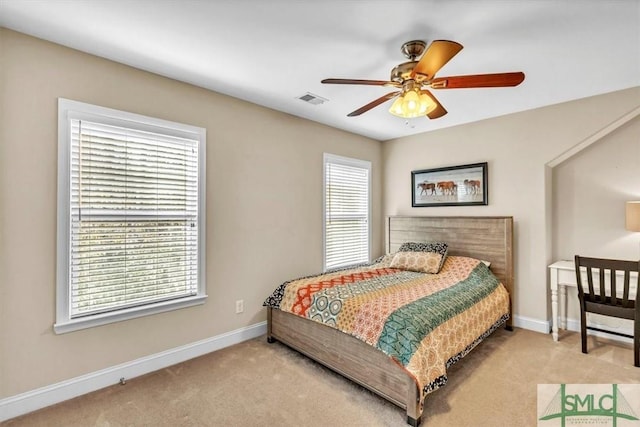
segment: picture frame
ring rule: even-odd
[[[412,197],[412,207],[459,206],[488,205],[488,162],[411,171]]]

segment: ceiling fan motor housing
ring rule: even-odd
[[[418,62],[419,61],[410,61],[400,64],[392,69],[390,76],[390,80],[394,82],[402,84],[405,80],[409,79],[412,71]]]
[[[406,80],[411,78],[410,75],[418,62],[416,59],[420,57],[424,52],[427,44],[421,40],[413,40],[405,43],[401,46],[401,51],[410,61],[400,64],[392,69],[390,77],[391,81],[402,84]]]

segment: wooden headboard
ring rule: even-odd
[[[467,256],[491,262],[491,270],[507,289],[513,302],[514,294],[513,237],[513,217],[470,217],[390,216],[386,218],[385,247],[387,253],[396,252],[403,242],[447,242],[449,249],[448,255]]]

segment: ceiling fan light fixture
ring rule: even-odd
[[[426,94],[427,93],[422,92],[419,98],[420,98],[420,115],[425,115],[430,113],[434,110],[436,109],[437,105],[431,97]]]
[[[424,116],[434,110],[437,106],[435,102],[430,97],[424,93],[420,93],[415,89],[413,90],[405,91],[402,95],[395,100],[389,110],[390,113],[398,117],[405,118],[412,118]]]
[[[406,116],[417,116],[420,108],[420,101],[419,96],[416,91],[412,90],[406,93],[403,97],[402,109]]]
[[[403,117],[403,111],[402,107],[403,101],[403,97],[399,96],[393,103],[389,110],[390,113],[394,115],[399,117]]]

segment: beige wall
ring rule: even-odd
[[[385,142],[383,146],[384,171],[383,188],[383,215],[512,215],[515,223],[515,294],[514,309],[517,324],[524,322],[530,326],[543,328],[548,320],[547,266],[553,259],[550,238],[552,204],[551,189],[551,175],[546,164],[638,106],[640,98],[640,87],[627,90],[455,127]],[[489,169],[489,206],[411,208],[410,174],[411,170],[480,162],[487,161]],[[615,153],[603,153],[601,161],[605,164],[617,161]],[[637,126],[631,128],[626,137],[638,141],[640,137]],[[598,229],[602,227],[599,220],[586,224],[587,228]],[[446,103],[446,93],[440,100]]]
[[[261,322],[266,315],[261,302],[279,283],[296,276],[319,272],[322,267],[322,173],[323,151],[372,161],[373,214],[373,257],[382,253],[381,188],[381,143],[135,69],[0,28],[0,230],[0,399]],[[70,99],[207,128],[207,290],[209,297],[205,305],[60,335],[53,334],[52,326],[55,319],[57,112],[57,97]],[[244,299],[245,313],[236,316],[234,301]]]
[[[625,230],[625,202],[631,200],[640,200],[640,116],[636,118],[557,166],[553,170],[553,259],[573,260],[575,254],[587,256],[622,259],[640,259],[640,234]],[[568,319],[579,320],[579,311],[575,289],[568,292]]]

